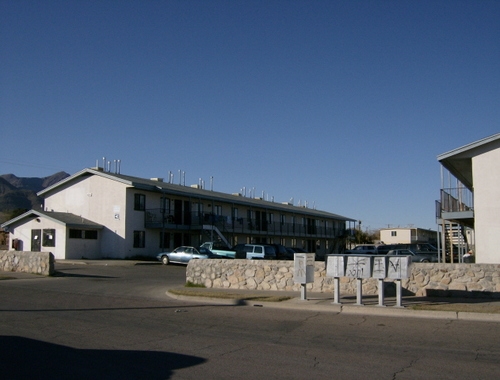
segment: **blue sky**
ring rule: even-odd
[[[242,190],[278,202],[289,200],[362,221],[363,230],[407,225],[435,229],[434,202],[439,196],[440,172],[437,155],[499,132],[500,108],[500,1],[120,1],[46,1],[0,0],[0,123],[1,129],[0,174],[13,173],[21,177],[44,177],[61,170],[72,174],[103,160],[121,159],[121,173],[147,178],[174,175],[174,182],[179,182],[179,169],[184,175],[186,185],[213,180],[214,190],[230,193]]]

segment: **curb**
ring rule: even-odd
[[[286,301],[278,302],[249,301],[240,299],[226,299],[197,296],[175,295],[166,290],[166,296],[175,299],[190,302],[210,303],[216,305],[248,306],[257,307],[264,307],[278,309],[302,310],[351,315],[364,315],[394,317],[402,317],[432,319],[472,321],[479,322],[489,322],[500,323],[500,314],[492,313],[482,313],[447,311],[424,310],[414,310],[403,307],[389,306],[385,307],[377,306],[351,305],[333,304],[329,302],[313,300],[302,300],[295,298]]]

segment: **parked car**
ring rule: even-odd
[[[412,251],[416,253],[438,255],[438,249],[432,245],[428,243],[414,243],[408,244],[400,243],[398,244],[393,244],[381,245],[377,247],[377,254],[382,254],[380,255],[387,254],[389,251],[394,250],[407,249]]]
[[[295,247],[286,247],[286,249],[290,251],[290,252],[297,253],[307,253],[304,249]]]
[[[395,250],[391,250],[386,254],[389,256],[411,256],[412,262],[428,263],[431,262],[438,262],[438,258],[437,254],[432,254],[418,253],[408,249],[393,249]]]
[[[277,258],[276,250],[273,246],[264,244],[238,244],[232,248],[232,251],[235,251],[235,259],[257,259],[276,260]]]
[[[224,256],[228,258],[235,258],[235,252],[230,250],[223,244],[215,242],[205,242],[200,246],[209,250],[213,253],[220,256]]]
[[[290,253],[289,251],[285,246],[278,244],[269,244],[274,247],[276,252],[277,258],[279,260],[294,260],[294,253],[296,252]]]
[[[196,248],[189,246],[181,246],[170,252],[161,252],[155,257],[165,265],[167,265],[170,263],[174,263],[187,264],[190,260],[195,259],[223,258],[225,257],[216,255],[209,250],[203,247]]]
[[[377,252],[377,245],[371,244],[365,244],[363,245],[359,245],[352,249],[346,250],[345,253],[348,254],[376,254]]]

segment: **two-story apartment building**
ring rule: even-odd
[[[467,246],[461,252],[474,247],[477,263],[500,263],[500,133],[494,135],[442,154],[437,157],[442,166],[442,179],[440,200],[436,202],[436,215],[438,223],[442,230],[442,239],[441,246],[453,249],[453,245],[444,240],[448,237],[453,242],[465,241]],[[462,235],[462,239],[457,239],[457,234]]]
[[[380,240],[385,244],[397,244],[401,243],[405,244],[420,243],[428,243],[433,245],[437,245],[437,232],[433,230],[411,227],[399,227],[397,228],[386,228],[380,230]]]
[[[354,223],[356,220],[323,211],[234,194],[229,194],[203,189],[199,185],[187,186],[166,182],[159,178],[145,179],[106,171],[100,168],[87,168],[37,193],[45,199],[43,209],[30,211],[3,224],[10,234],[10,238],[17,249],[54,252],[56,259],[105,258],[121,258],[145,256],[153,256],[160,251],[169,250],[181,245],[198,245],[205,241],[222,240],[230,247],[239,243],[273,243],[302,248],[321,257],[328,253],[342,253],[346,237],[346,223]]]

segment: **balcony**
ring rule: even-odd
[[[186,213],[182,212],[164,213],[159,209],[148,209],[145,213],[145,228],[152,229],[183,230],[202,231],[206,225],[215,226],[224,234],[243,234],[253,236],[272,236],[295,237],[324,238],[333,238],[341,236],[345,230],[344,228],[340,229],[328,228],[314,224],[285,223],[264,221],[260,219],[237,218],[209,213],[200,213],[196,212]]]
[[[474,223],[473,193],[467,189],[462,187],[454,188],[441,189],[441,194],[440,201],[436,201],[436,216],[438,219],[442,219],[471,227],[473,227]]]

